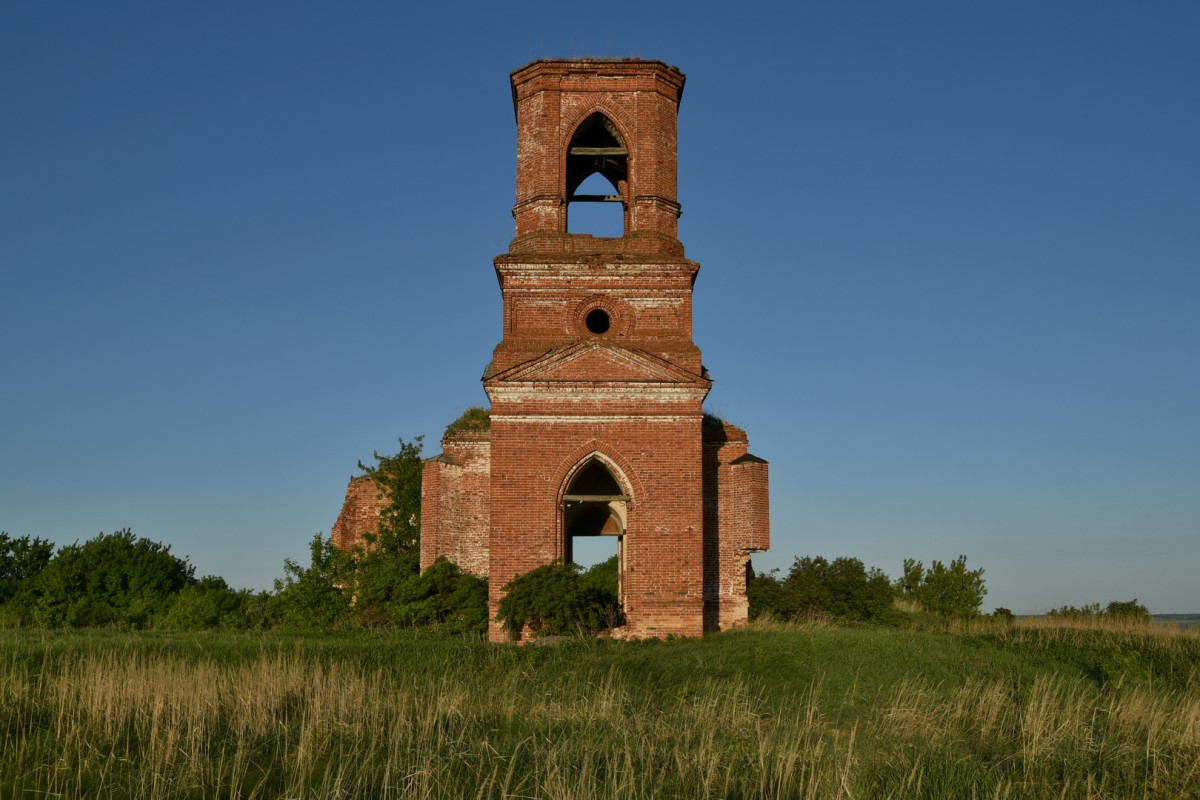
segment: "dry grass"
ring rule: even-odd
[[[927,680],[918,664],[897,681],[856,687],[839,703],[817,675],[782,703],[758,688],[751,673],[733,681],[700,674],[650,691],[622,668],[565,672],[542,654],[523,655],[481,667],[479,659],[427,673],[334,659],[301,643],[226,663],[123,646],[50,653],[39,659],[0,656],[0,797],[463,797],[640,798],[689,797],[882,798],[941,797],[1037,798],[1196,797],[1200,779],[1200,694],[1141,685],[1100,685],[1076,676],[1045,672],[1030,681],[970,677],[953,685]],[[741,634],[741,649],[785,644],[802,636],[820,648],[837,646],[830,626],[776,626]],[[884,654],[898,632],[870,631],[863,635]],[[1011,636],[1053,635],[1045,628],[1016,626]],[[697,642],[699,658],[712,657],[704,642]],[[615,643],[598,652],[628,653]]]

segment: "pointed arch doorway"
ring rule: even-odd
[[[621,610],[625,607],[624,587],[625,557],[625,543],[630,497],[604,462],[594,457],[571,477],[562,499],[563,551],[567,562],[576,564],[576,551],[592,553],[615,551],[616,573],[616,593]]]

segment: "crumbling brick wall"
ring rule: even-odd
[[[442,441],[443,453],[426,461],[423,472],[421,534],[421,566],[424,570],[441,555],[455,563],[465,572],[481,576],[488,575],[491,493],[490,484],[491,466],[489,433],[485,430],[450,433]]]
[[[748,438],[743,430],[727,422],[706,416],[704,430],[705,516],[705,630],[720,630],[744,624],[748,617],[747,575],[751,553],[769,549],[768,463],[748,453]]]
[[[380,513],[389,503],[389,499],[381,493],[377,484],[368,476],[357,476],[350,479],[342,509],[331,531],[331,539],[334,546],[343,550],[350,550],[362,543],[362,535],[368,533],[373,534],[377,532]]]

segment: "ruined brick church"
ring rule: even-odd
[[[490,404],[490,429],[450,430],[442,441],[443,453],[425,462],[421,525],[421,566],[445,556],[468,572],[488,576],[491,620],[510,579],[553,560],[572,561],[572,543],[580,537],[615,537],[625,636],[695,636],[746,621],[749,554],[768,548],[768,464],[750,453],[744,431],[703,413],[701,405],[713,385],[692,337],[692,292],[700,264],[687,259],[677,234],[677,115],[685,78],[678,69],[650,59],[536,60],[510,76],[517,128],[516,233],[507,252],[493,260],[503,302],[503,330],[482,379]],[[332,538],[345,548],[374,526],[380,507],[370,481],[353,481]],[[568,232],[568,216],[577,203],[613,202],[623,209],[624,235],[610,238]],[[580,194],[580,185],[597,172],[612,185],[611,194]],[[506,634],[493,620],[490,637],[502,641]]]

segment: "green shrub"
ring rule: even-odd
[[[1151,619],[1150,613],[1146,607],[1135,599],[1121,602],[1114,601],[1107,604],[1103,609],[1099,603],[1095,603],[1078,607],[1067,605],[1050,610],[1046,615],[1047,617],[1074,620],[1079,620],[1105,618],[1118,620],[1149,623]]]
[[[1068,605],[1052,609],[1046,614],[1047,617],[1074,620],[1088,619],[1098,617],[1102,615],[1101,606],[1098,603],[1079,607]]]
[[[284,561],[284,577],[274,581],[275,592],[267,602],[267,612],[271,625],[297,630],[313,630],[343,627],[348,623],[350,614],[350,597],[342,588],[346,556],[334,547],[331,541],[318,532],[310,542],[310,566],[304,567],[289,558]]]
[[[252,621],[255,616],[252,609],[260,602],[250,590],[237,591],[229,587],[222,577],[206,576],[196,583],[188,586],[175,595],[157,627],[167,630],[195,630],[252,628],[261,626],[261,619],[257,625]]]
[[[32,578],[23,582],[21,604],[29,614],[21,623],[47,627],[145,627],[167,608],[175,594],[194,582],[194,568],[184,560],[171,555],[169,546],[138,537],[126,529],[110,534],[101,534],[81,545],[76,543],[61,548],[51,561]]]
[[[787,620],[830,617],[854,621],[883,621],[892,615],[893,591],[888,577],[877,568],[867,569],[858,558],[840,557],[831,562],[822,557],[797,557],[786,577],[780,581],[773,574],[752,576],[748,584],[751,619],[768,615]]]
[[[597,563],[583,572],[583,580],[587,585],[603,591],[615,598],[619,593],[618,562],[618,556],[614,554],[607,560]]]
[[[448,425],[444,432],[444,436],[448,437],[456,433],[490,430],[490,411],[476,405],[467,409],[454,421]]]
[[[1013,624],[1016,620],[1015,614],[1010,609],[1003,607],[997,607],[991,615],[994,620],[1008,624]]]
[[[1112,618],[1149,623],[1151,619],[1148,609],[1135,599],[1122,602],[1115,601],[1109,602],[1104,611],[1104,616]]]
[[[367,626],[413,626],[440,625],[452,632],[481,633],[487,629],[487,580],[476,576],[463,573],[458,566],[443,557],[439,558],[423,572],[416,572],[388,584],[386,593],[357,598],[355,612],[360,622]]]
[[[948,566],[935,559],[927,571],[921,562],[906,558],[903,563],[903,577],[895,587],[900,596],[915,599],[926,611],[944,618],[960,618],[977,616],[984,597],[987,593],[983,578],[984,569],[967,570],[966,565],[966,555],[961,555]]]
[[[577,565],[556,561],[514,578],[503,588],[507,595],[500,601],[498,617],[514,640],[519,639],[526,629],[539,636],[593,633],[618,624],[618,600],[615,595],[585,579]]]
[[[1118,646],[1107,653],[1101,665],[1101,671],[1105,682],[1114,684],[1143,682],[1149,679],[1151,675],[1150,668],[1139,651],[1135,649]]]

